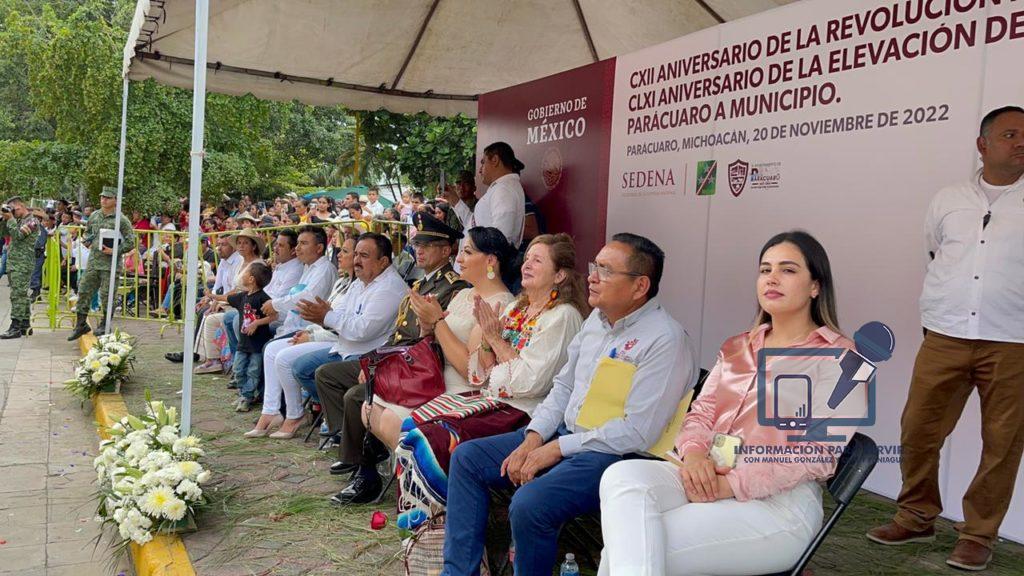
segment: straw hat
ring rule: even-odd
[[[244,220],[251,221],[255,225],[259,226],[259,220],[258,220],[248,212],[243,212],[242,214],[235,216],[236,221],[240,222]]]
[[[237,249],[237,239],[241,237],[247,238],[256,243],[257,249],[256,255],[262,255],[266,246],[262,235],[251,229],[243,229],[237,234],[232,235],[228,238],[232,245]]]

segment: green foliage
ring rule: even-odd
[[[362,126],[368,147],[373,147],[376,154],[389,159],[414,186],[426,190],[432,189],[439,179],[440,171],[444,170],[450,179],[460,170],[473,169],[476,139],[476,120],[461,115],[450,118],[432,117],[426,114],[404,115],[381,111],[365,113]]]
[[[0,141],[0,197],[5,199],[14,195],[51,197],[70,196],[74,185],[80,178],[78,170],[82,163],[84,150],[79,147],[50,141]]]
[[[116,184],[121,117],[121,72],[123,41],[135,6],[134,0],[0,0],[0,193],[72,197],[85,190],[94,202],[102,186]],[[207,95],[203,197],[217,202],[223,194],[267,199],[296,188],[314,185],[334,186],[378,182],[398,183],[402,174],[416,186],[426,187],[437,180],[439,167],[452,173],[471,164],[475,145],[475,121],[467,118],[433,118],[424,114],[408,116],[384,112],[360,113],[361,127],[351,112],[339,107],[314,107],[295,102],[268,102],[251,96]],[[147,211],[174,209],[189,190],[192,92],[145,81],[130,84],[125,175],[125,208]]]

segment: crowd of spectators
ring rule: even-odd
[[[194,350],[166,354],[169,361],[182,362],[191,353],[197,374],[229,373],[237,412],[261,411],[251,430],[238,432],[255,441],[292,439],[311,415],[322,419],[321,434],[339,453],[328,473],[349,478],[331,502],[343,506],[376,501],[386,490],[377,465],[394,455],[399,489],[399,527],[413,532],[433,529],[435,519],[444,514],[444,574],[476,574],[481,566],[491,490],[514,490],[509,511],[517,574],[548,574],[556,562],[558,534],[567,520],[602,509],[606,542],[601,573],[642,573],[640,566],[668,562],[715,574],[725,553],[703,557],[698,531],[723,532],[745,525],[745,537],[760,544],[750,561],[763,573],[788,567],[822,523],[820,482],[834,471],[837,459],[812,465],[736,466],[713,461],[709,453],[714,435],[745,435],[761,444],[786,443],[785,431],[752,427],[754,359],[762,347],[853,347],[836,326],[835,296],[827,256],[815,239],[800,231],[772,237],[759,256],[757,325],[726,342],[700,396],[674,444],[681,462],[638,460],[658,441],[699,379],[695,341],[658,301],[665,253],[647,238],[627,233],[614,235],[583,274],[577,270],[574,240],[568,234],[536,234],[518,175],[524,168],[506,143],[486,147],[479,171],[487,190],[477,198],[470,173],[428,203],[420,193],[405,194],[393,207],[385,208],[372,188],[366,198],[279,198],[269,204],[243,199],[203,210],[202,293],[197,302],[183,303],[180,264],[186,249],[187,210],[148,218],[132,213],[140,247],[124,261],[129,275],[147,277],[147,288],[134,296],[160,303],[153,315],[179,314],[184,305],[194,306],[198,317]],[[363,369],[368,354],[417,345],[425,337],[437,343],[443,388],[426,397],[408,383],[380,381]],[[72,226],[86,214],[67,203],[57,203],[41,234],[59,234],[68,271],[83,267]],[[629,381],[619,415],[596,420],[585,406],[608,383],[624,377]],[[680,532],[656,538],[640,551],[630,541],[640,526],[656,536],[671,510]],[[374,221],[399,226],[397,235],[375,225]],[[650,499],[656,491],[670,491],[672,499]]]

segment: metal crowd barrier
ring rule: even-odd
[[[180,332],[184,322],[183,300],[185,272],[183,266],[188,233],[179,231],[136,230],[136,247],[121,258],[114,302],[114,318],[159,323],[161,338],[167,328],[173,327]],[[83,226],[63,226],[67,234],[54,233],[47,242],[43,284],[46,289],[46,312],[33,312],[32,320],[37,327],[43,318],[50,329],[73,328],[78,295],[76,289],[82,272],[75,265],[77,256],[90,250],[80,242]],[[350,235],[367,229],[390,236],[396,256],[405,247],[408,223],[393,221],[338,220],[339,221],[260,228],[254,228],[266,239],[269,263],[273,260],[272,243],[278,231],[312,226],[337,229],[332,239],[337,248]],[[200,233],[201,248],[200,263],[206,262],[207,248],[214,254],[208,270],[206,264],[200,264],[200,294],[203,286],[212,286],[214,272],[219,260],[215,247],[218,236],[238,234],[239,230]],[[99,317],[101,308],[97,291],[90,308],[90,316]],[[210,272],[209,278],[203,278],[204,272]]]

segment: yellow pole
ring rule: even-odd
[[[360,185],[360,178],[359,174],[360,170],[360,144],[361,120],[361,115],[357,112],[355,116],[356,121],[355,130],[354,165],[354,185]]]

